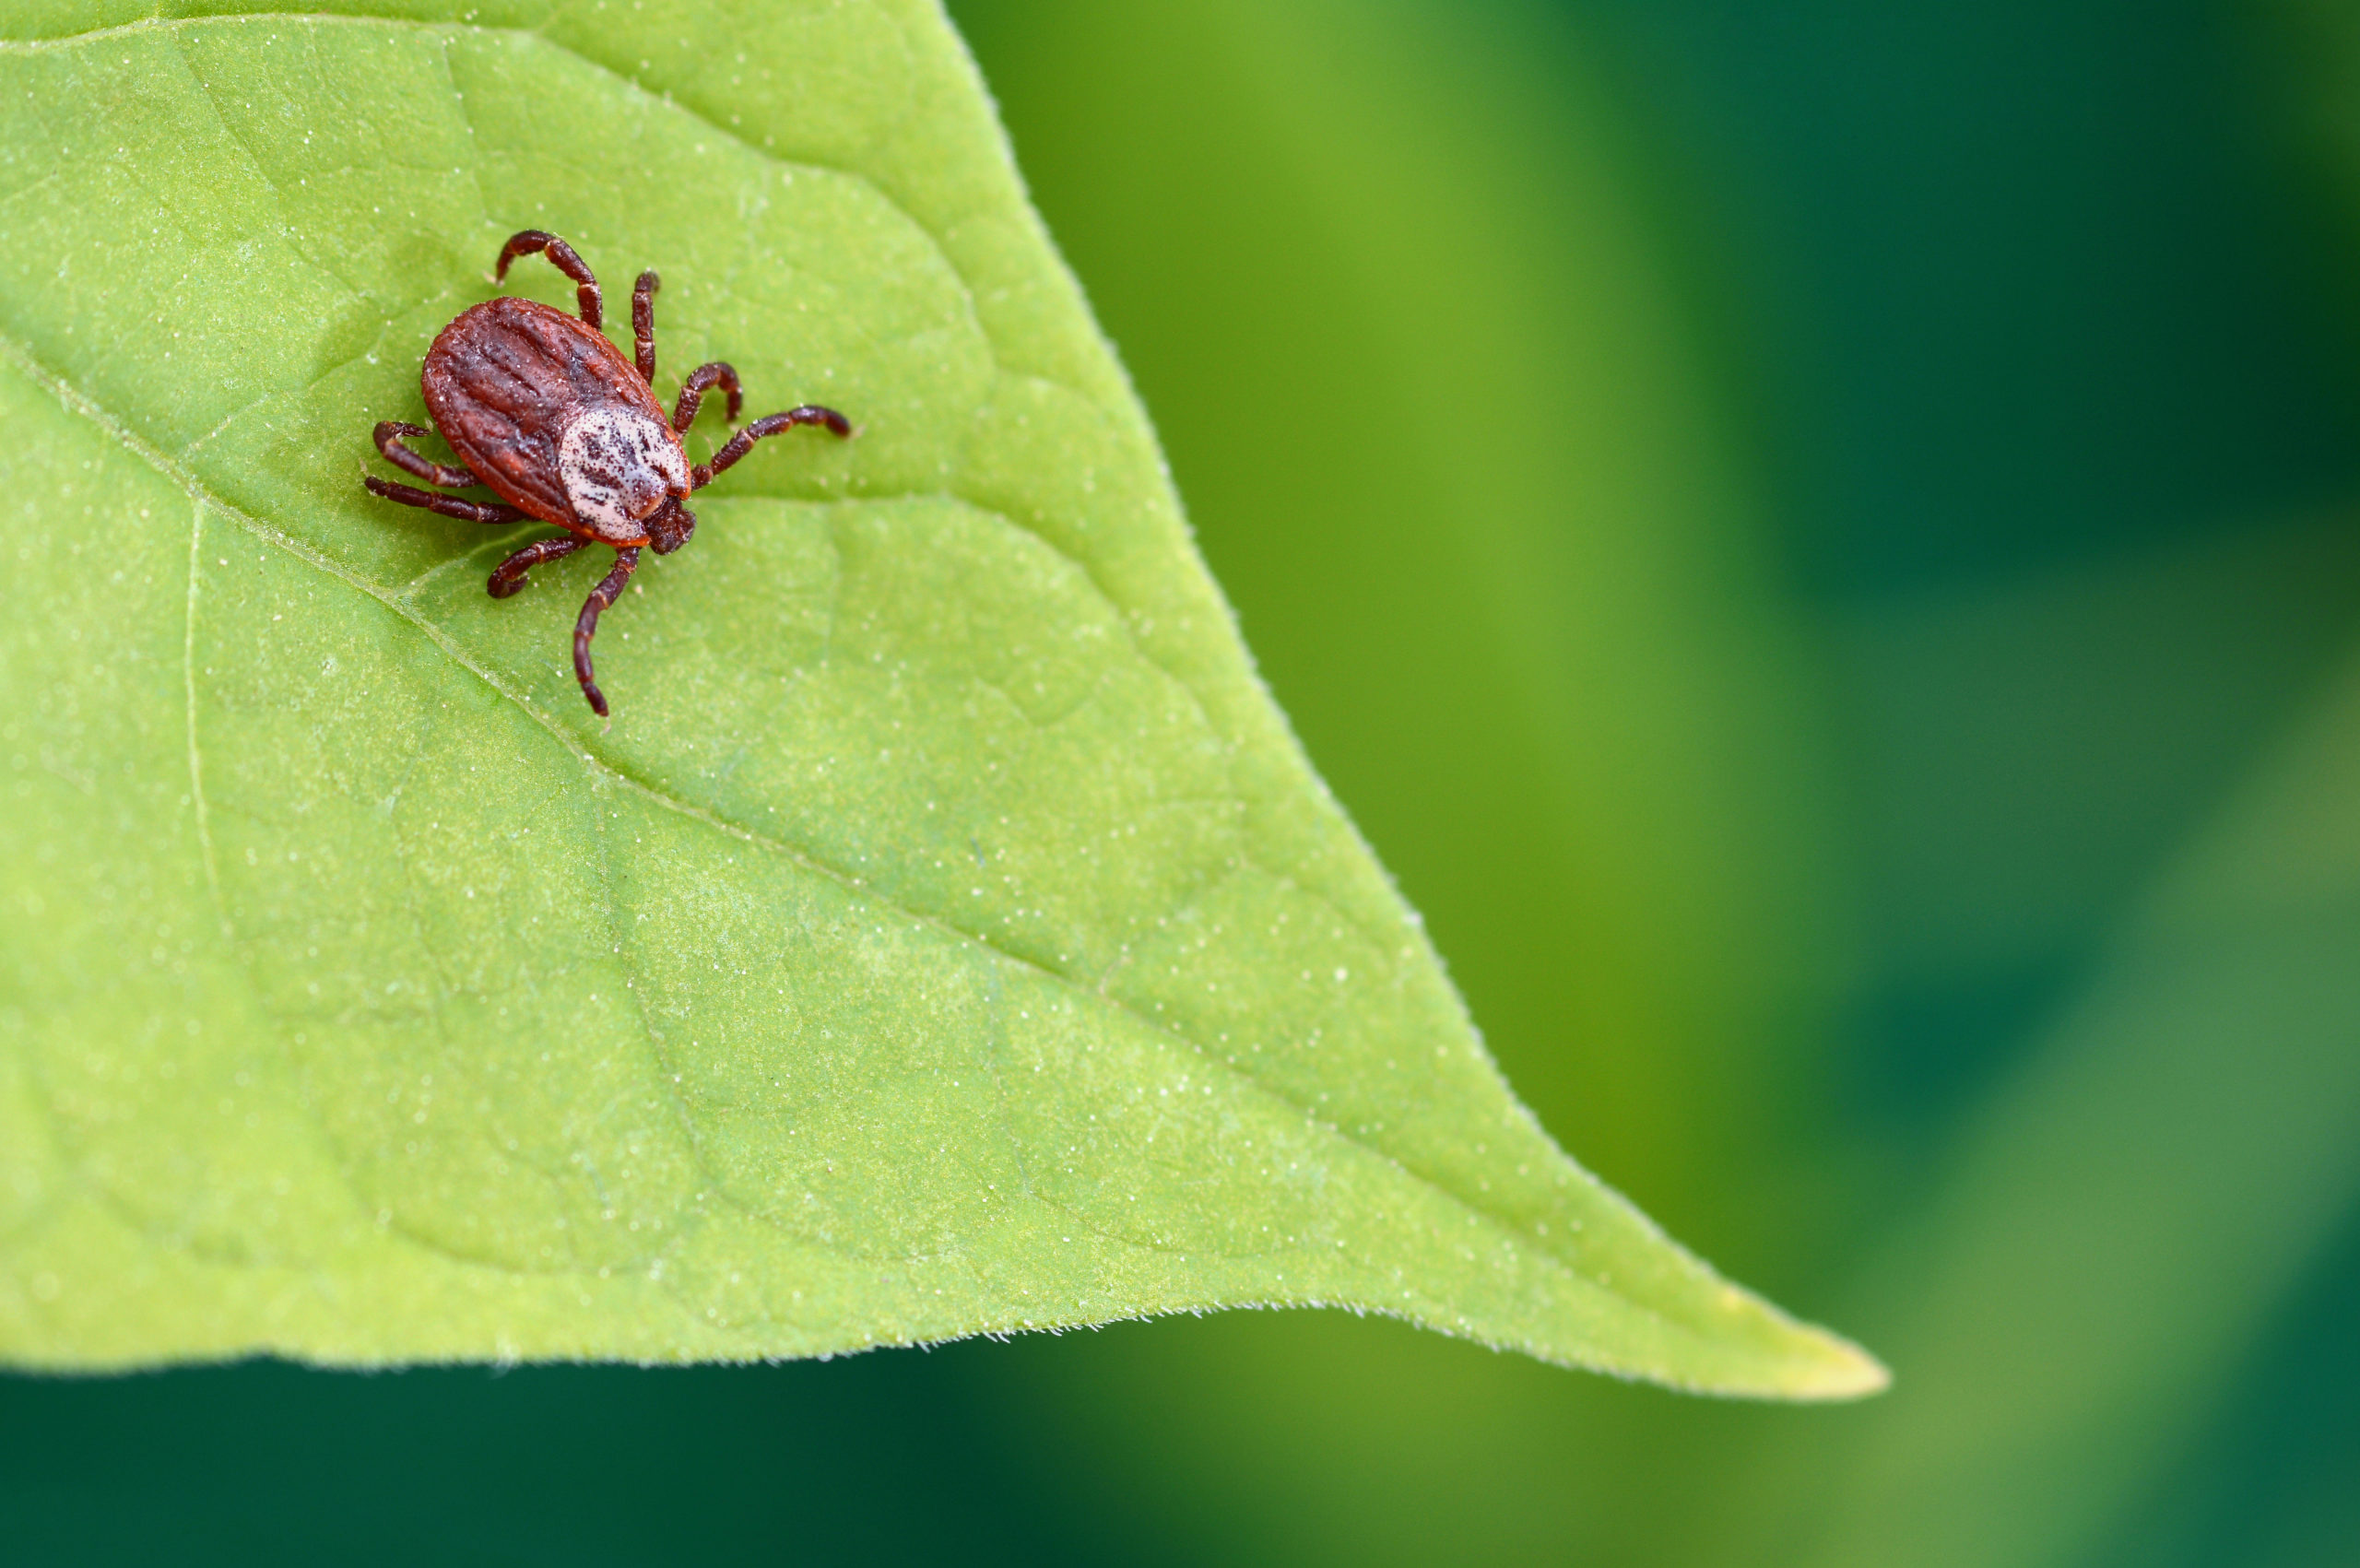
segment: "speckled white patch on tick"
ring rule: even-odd
[[[630,407],[608,406],[586,410],[564,427],[560,444],[560,472],[570,503],[580,521],[604,540],[620,544],[645,536],[644,520],[668,493],[686,494],[690,486],[682,451],[662,424]]]

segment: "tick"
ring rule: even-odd
[[[566,531],[515,550],[490,573],[487,591],[496,599],[519,593],[531,568],[597,544],[615,548],[615,565],[592,591],[578,618],[573,643],[575,671],[589,706],[603,718],[610,710],[594,677],[590,648],[601,614],[619,596],[637,567],[643,547],[667,555],[688,542],[697,525],[684,500],[743,457],[756,441],[804,425],[824,426],[841,438],[852,433],[847,419],[831,408],[808,405],[756,419],[734,433],[707,464],[690,464],[681,440],[709,388],[722,387],[733,424],[743,402],[738,372],[726,361],[702,364],[687,376],[668,421],[653,391],[655,364],[653,300],[661,281],[653,269],[641,273],[631,293],[635,365],[603,335],[601,290],[593,273],[565,240],[530,229],[510,237],[500,253],[494,277],[502,280],[515,257],[539,253],[576,285],[580,319],[535,301],[502,295],[471,307],[448,324],[430,348],[420,373],[424,401],[436,428],[461,462],[440,464],[403,445],[427,430],[400,420],[377,423],[373,442],[387,462],[442,491],[482,484],[505,502],[491,506],[369,476],[365,487],[379,496],[455,518],[495,525],[533,518]]]

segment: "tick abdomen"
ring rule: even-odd
[[[453,321],[434,341],[420,374],[424,398],[437,426],[465,464],[512,505],[544,521],[612,540],[642,536],[628,510],[646,480],[687,490],[685,461],[652,394],[632,367],[602,334],[546,305],[504,295],[473,307]],[[635,472],[623,464],[626,454],[641,450],[650,438],[670,452],[670,466],[648,456]],[[565,460],[570,441],[593,511],[584,512]]]

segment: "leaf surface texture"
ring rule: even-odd
[[[266,1350],[336,1363],[484,1358],[749,1359],[1248,1304],[1344,1304],[1573,1363],[1722,1392],[1830,1397],[1878,1386],[1874,1362],[1717,1279],[1563,1155],[1502,1083],[1420,928],[1286,732],[1193,548],[1146,419],[1031,211],[964,51],[930,5],[878,3],[642,10],[583,4],[149,17],[126,6],[17,6],[0,52],[0,473],[20,516],[0,634],[10,853],[0,867],[0,1354],[22,1365],[109,1366]],[[605,552],[539,569],[520,598],[491,602],[482,575],[536,528],[481,529],[368,497],[371,423],[421,419],[416,367],[436,330],[483,297],[500,241],[525,226],[562,233],[601,274],[614,319],[638,267],[658,267],[659,395],[703,360],[735,362],[755,414],[811,400],[845,409],[860,435],[773,440],[698,499],[694,545],[643,569],[598,639],[612,727],[587,713],[567,664],[571,620]],[[565,306],[571,287],[532,260],[509,288]]]

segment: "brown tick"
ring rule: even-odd
[[[809,405],[758,419],[734,433],[707,464],[690,465],[680,438],[695,418],[704,392],[716,385],[726,392],[727,419],[735,422],[743,401],[738,372],[726,362],[705,363],[688,374],[668,423],[651,389],[655,369],[653,301],[661,280],[653,269],[640,274],[632,293],[635,366],[603,335],[601,290],[593,274],[566,242],[544,231],[525,230],[508,240],[497,259],[496,279],[521,255],[541,253],[577,286],[580,320],[532,301],[502,296],[472,306],[449,324],[431,346],[420,374],[426,407],[461,466],[439,464],[405,447],[402,439],[429,433],[419,425],[384,420],[372,432],[377,450],[396,467],[443,489],[486,485],[507,504],[486,505],[367,476],[364,485],[377,496],[488,525],[533,518],[566,529],[566,536],[528,544],[502,561],[487,582],[491,597],[505,598],[523,589],[529,569],[596,544],[615,548],[616,563],[585,601],[574,634],[574,668],[589,705],[603,718],[609,707],[595,680],[589,648],[601,613],[614,602],[636,569],[642,546],[667,555],[689,541],[696,525],[683,500],[743,457],[756,441],[800,425],[823,425],[842,438],[852,431],[843,414]]]

